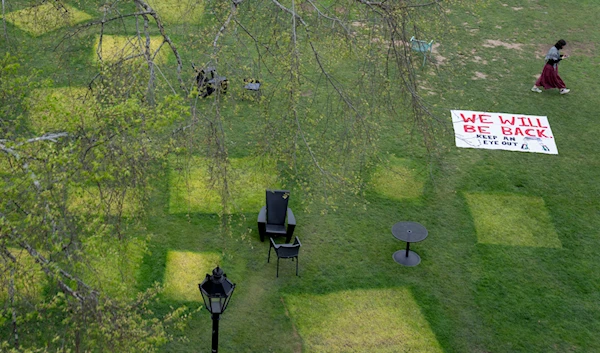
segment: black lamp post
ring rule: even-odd
[[[213,321],[212,342],[212,353],[218,353],[218,323],[221,315],[225,310],[227,306],[235,288],[235,284],[228,279],[221,268],[217,266],[212,272],[212,277],[208,274],[199,286],[206,308],[211,312]]]

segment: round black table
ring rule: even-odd
[[[415,266],[419,264],[421,260],[419,255],[409,249],[411,243],[423,241],[428,236],[428,232],[424,226],[416,222],[398,222],[392,226],[392,234],[398,239],[407,243],[405,250],[396,251],[393,255],[393,259],[398,263],[407,266]]]

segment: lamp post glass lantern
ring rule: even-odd
[[[204,281],[198,285],[203,298],[206,308],[212,315],[213,324],[212,341],[212,352],[214,353],[218,352],[218,322],[222,313],[224,312],[228,305],[236,285],[228,279],[221,268],[217,266],[212,272],[212,276],[207,273]]]

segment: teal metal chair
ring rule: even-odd
[[[421,40],[417,40],[413,35],[410,40],[412,50],[422,53],[424,57],[423,63],[422,67],[424,67],[427,59],[427,55],[431,56],[432,50],[432,46],[434,41],[432,40],[428,42]]]

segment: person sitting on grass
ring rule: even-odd
[[[558,74],[558,63],[563,59],[569,56],[560,54],[559,51],[567,44],[565,40],[560,39],[548,52],[545,58],[546,62],[541,75],[532,88],[531,91],[541,93],[542,91],[540,87],[547,89],[558,88],[561,95],[562,94],[566,94],[570,92],[570,89],[567,89],[565,84]]]

